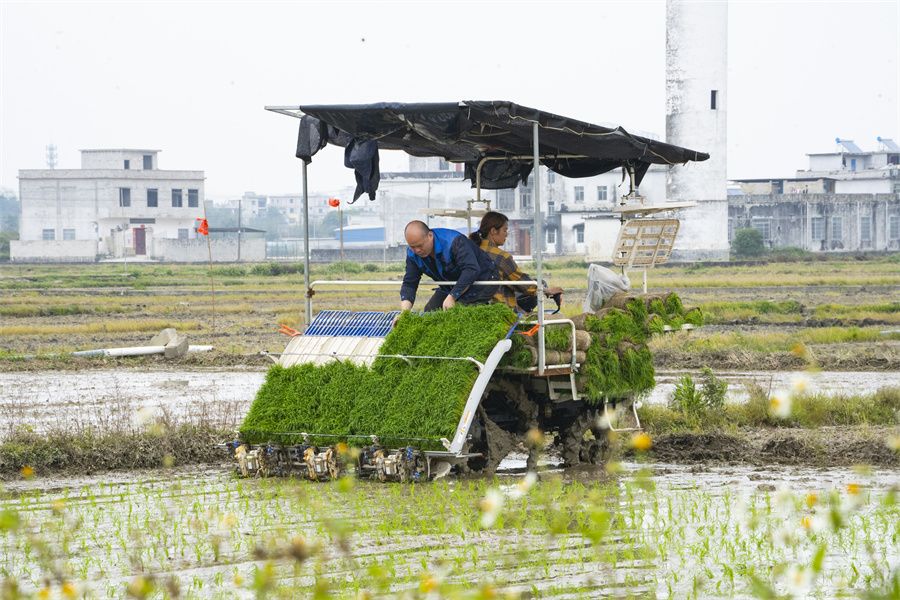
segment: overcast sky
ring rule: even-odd
[[[205,170],[208,198],[236,197],[246,190],[268,193],[296,192],[299,185],[299,162],[293,157],[297,121],[262,110],[266,104],[356,103],[394,101],[508,100],[587,121],[610,123],[665,136],[665,2],[407,2],[326,3],[202,2],[17,3],[0,0],[0,185],[17,189],[17,169],[44,168],[46,144],[59,146],[59,168],[78,168],[79,149],[108,147],[161,148],[160,168]],[[877,136],[898,138],[899,2],[731,2],[729,6],[728,177],[736,178],[789,176],[806,165],[805,152],[832,151],[836,136],[854,139],[864,150],[875,149]],[[318,154],[311,167],[311,190],[324,190],[353,184],[353,173],[342,166],[338,148]],[[382,170],[405,168],[406,156],[382,156]]]

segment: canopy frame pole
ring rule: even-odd
[[[308,182],[307,165],[306,161],[302,161],[302,194],[304,217],[304,282],[306,290],[305,297],[306,324],[308,328],[312,321],[312,290],[310,286],[310,247],[309,224],[309,213]]]
[[[535,235],[534,246],[534,256],[536,264],[537,301],[538,319],[538,375],[544,374],[546,364],[545,347],[544,314],[544,292],[542,278],[543,230],[542,224],[540,171],[539,122],[533,122],[533,166],[532,173],[535,211],[534,224]]]

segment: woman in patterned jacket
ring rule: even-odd
[[[521,271],[511,254],[500,247],[506,242],[508,234],[508,217],[500,212],[489,211],[482,218],[479,229],[471,233],[469,237],[474,242],[491,258],[497,267],[501,280],[516,281],[532,281],[531,277]],[[537,285],[530,286],[502,286],[501,289],[506,303],[515,310],[533,311],[537,304]],[[544,287],[545,296],[550,297],[564,293],[562,288],[556,287],[550,288]]]

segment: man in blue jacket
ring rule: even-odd
[[[423,221],[412,221],[405,227],[405,237],[408,244],[405,273],[400,293],[402,310],[409,310],[413,306],[422,274],[426,274],[435,281],[456,281],[455,286],[439,286],[425,307],[425,312],[451,308],[458,302],[465,304],[484,304],[490,302],[499,289],[497,286],[475,286],[472,282],[499,280],[498,272],[492,260],[466,236],[454,230],[440,228],[430,229]]]

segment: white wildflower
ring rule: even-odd
[[[503,494],[495,488],[490,488],[482,499],[479,505],[482,512],[481,525],[484,528],[489,528],[494,525],[502,507],[503,501]]]
[[[791,413],[791,397],[786,391],[780,390],[773,393],[772,394],[769,399],[769,412],[775,417],[782,419],[788,418]]]
[[[536,473],[532,472],[528,472],[523,479],[518,482],[509,492],[509,497],[512,499],[518,499],[526,495],[536,482],[538,478]]]
[[[795,395],[801,395],[807,392],[810,382],[809,378],[804,374],[800,373],[795,375],[791,379],[791,393]]]

